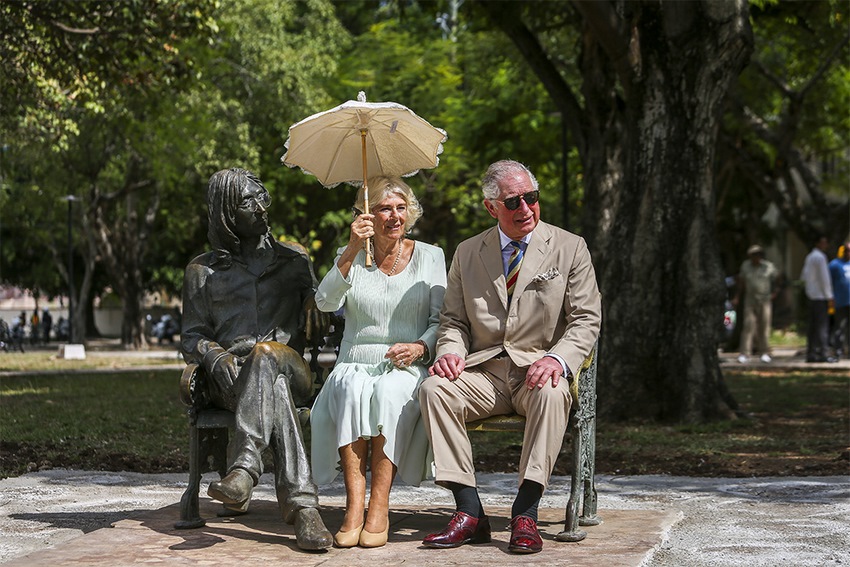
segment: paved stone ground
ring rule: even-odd
[[[600,526],[586,528],[589,538],[577,544],[555,542],[552,538],[561,528],[569,484],[568,477],[556,477],[542,504],[541,523],[545,535],[544,553],[519,558],[506,552],[508,515],[516,480],[513,474],[480,475],[483,502],[495,525],[492,545],[468,546],[455,550],[428,550],[418,544],[425,533],[441,528],[452,505],[451,494],[429,482],[418,488],[399,485],[393,489],[390,544],[378,550],[335,550],[316,555],[296,550],[291,528],[278,521],[270,475],[264,475],[248,516],[225,519],[214,517],[218,506],[202,497],[202,513],[209,523],[199,530],[177,531],[171,527],[180,514],[176,505],[185,486],[186,475],[50,470],[0,481],[0,562],[12,567],[36,565],[127,565],[150,561],[166,565],[222,565],[239,561],[273,561],[278,565],[407,565],[516,564],[666,567],[773,567],[779,565],[819,567],[850,564],[850,477],[715,479],[658,476],[598,477]],[[340,481],[321,490],[322,513],[331,531],[341,524],[344,493]],[[206,475],[203,488],[216,475]]]

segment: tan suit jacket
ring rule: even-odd
[[[553,353],[562,357],[571,372],[579,368],[597,340],[601,322],[601,299],[591,258],[584,239],[576,235],[541,221],[533,232],[525,253],[513,298],[509,307],[498,230],[494,227],[461,243],[453,257],[441,317],[436,356],[453,353],[465,358],[467,367],[479,364],[505,350],[515,364],[520,367],[529,366],[547,353]]]

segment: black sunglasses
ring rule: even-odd
[[[508,210],[513,211],[518,209],[520,205],[520,199],[524,200],[527,205],[531,206],[538,202],[539,198],[539,189],[534,191],[528,192],[522,195],[515,196],[504,200],[496,200],[502,203]]]

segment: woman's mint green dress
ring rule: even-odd
[[[337,266],[339,255],[317,289],[316,302],[320,310],[330,312],[344,308],[345,325],[337,363],[320,391],[311,412],[311,461],[313,477],[318,485],[333,482],[340,470],[339,448],[362,438],[367,439],[383,434],[386,439],[383,451],[398,468],[398,475],[406,484],[418,486],[422,480],[432,475],[432,454],[420,413],[418,398],[419,383],[427,376],[428,360],[420,360],[407,368],[397,368],[384,356],[393,344],[424,340],[431,357],[435,351],[436,335],[446,284],[445,256],[440,248],[416,241],[411,261],[400,273],[389,276],[375,267],[365,268],[365,254],[362,250],[354,260],[347,279],[343,277]]]

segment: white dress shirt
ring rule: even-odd
[[[831,279],[829,274],[827,257],[825,253],[817,248],[813,248],[811,252],[806,256],[803,269],[801,274],[801,278],[804,282],[806,295],[810,300],[829,300],[833,299],[833,292]]]

